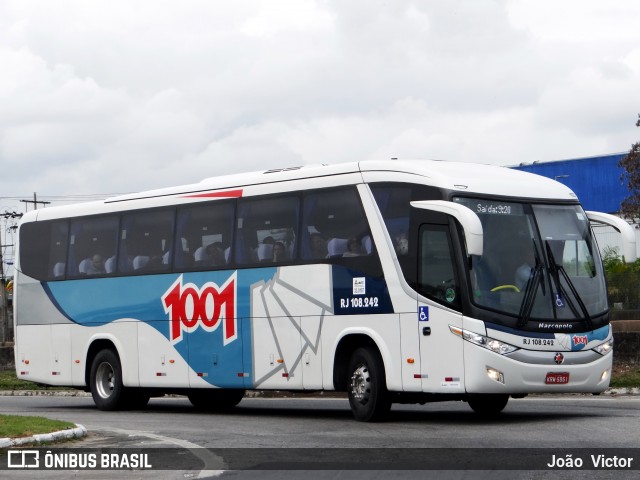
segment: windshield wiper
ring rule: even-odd
[[[548,257],[550,262],[550,269],[558,290],[558,298],[553,302],[554,314],[556,311],[556,306],[561,307],[562,298],[566,299],[566,301],[576,318],[580,318],[577,310],[562,284],[560,276],[564,279],[582,312],[584,318],[583,319],[587,324],[588,328],[592,329],[592,320],[584,303],[575,286],[566,272],[563,265],[556,262],[552,249],[548,240],[545,243]],[[561,302],[557,306],[557,302]]]
[[[535,301],[535,300],[542,276],[542,268],[537,262],[535,267],[531,269],[530,276],[526,286],[523,301],[521,305],[517,326],[520,327],[524,326],[528,323]]]
[[[535,267],[531,269],[530,275],[526,285],[523,299],[519,313],[518,327],[522,327],[526,325],[530,319],[538,289],[542,282],[543,295],[546,295],[544,284],[542,281],[543,275],[542,276],[543,266],[534,240],[533,242],[533,247],[535,255]]]

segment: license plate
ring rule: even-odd
[[[545,384],[565,384],[569,383],[569,373],[565,372],[559,373],[551,372],[546,374]]]

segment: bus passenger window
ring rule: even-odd
[[[104,275],[108,273],[106,269],[106,260],[116,255],[118,229],[119,221],[118,216],[106,216],[102,217],[94,217],[82,218],[72,221],[70,227],[69,255],[68,257],[67,274],[72,277],[87,277]]]
[[[384,183],[382,184],[373,184],[371,188],[378,207],[381,212],[390,237],[393,243],[394,249],[398,257],[406,256],[409,252],[409,241],[408,236],[410,216],[410,203],[413,197],[418,196],[413,191],[413,186],[408,185],[388,184]]]
[[[241,201],[238,208],[238,214],[236,246],[237,263],[246,265],[255,263],[272,264],[278,264],[296,259],[297,238],[299,210],[299,199],[297,195],[281,197],[272,197],[248,198]]]
[[[368,224],[357,191],[352,188],[345,188],[313,192],[306,195],[304,202],[303,239],[303,259],[308,260],[333,259],[340,258],[366,256],[371,254],[373,250],[373,243]]]
[[[231,260],[231,249],[233,226],[235,214],[235,202],[215,202],[215,203],[185,206],[178,210],[177,231],[177,241],[175,247],[175,266],[179,269],[206,269],[227,267]]]
[[[170,270],[174,217],[173,208],[147,211],[138,211],[124,215],[121,234],[121,243],[118,262],[118,268],[120,272],[135,273],[150,273],[166,271]]]
[[[53,222],[36,222],[23,224],[20,230],[20,264],[23,272],[29,276],[41,280],[63,280],[66,272],[68,241],[68,234],[69,226],[67,221],[55,221]]]

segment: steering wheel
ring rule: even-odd
[[[512,290],[518,293],[520,292],[520,290],[517,286],[509,284],[504,284],[506,285],[500,285],[495,287],[490,290],[491,292],[495,292],[503,290]]]

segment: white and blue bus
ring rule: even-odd
[[[635,238],[629,225],[614,216],[583,211],[574,193],[557,181],[500,167],[435,161],[375,161],[329,166],[312,166],[205,179],[201,183],[109,198],[104,201],[31,211],[21,219],[15,276],[15,358],[18,378],[49,385],[68,386],[88,390],[101,410],[145,407],[150,397],[170,393],[185,394],[197,408],[216,410],[237,406],[246,390],[346,391],[355,419],[366,421],[383,418],[392,404],[461,399],[482,415],[501,412],[510,397],[522,397],[530,393],[602,392],[608,387],[612,364],[612,338],[603,269],[588,217],[616,226],[626,240],[626,260],[635,257]]]

